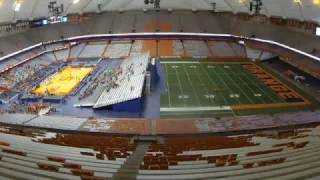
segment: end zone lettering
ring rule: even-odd
[[[304,100],[302,97],[302,96],[291,90],[280,81],[274,78],[270,75],[260,68],[253,64],[248,65],[247,63],[246,65],[242,65],[243,67],[254,75],[262,82],[270,88],[275,92],[283,99],[287,102],[304,102]]]

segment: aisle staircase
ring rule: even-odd
[[[143,161],[145,155],[147,151],[149,146],[152,143],[148,142],[140,142],[137,147],[135,151],[131,155],[125,162],[117,172],[113,175],[112,180],[135,180],[137,175],[140,168],[140,165]]]

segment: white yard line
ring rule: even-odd
[[[224,70],[218,66],[227,76],[238,87],[238,89],[240,89],[241,92],[246,96],[246,98],[253,104],[254,104],[253,101],[247,96],[246,93],[243,92],[243,90],[234,82],[233,79],[229,77],[229,75],[227,73],[226,74]],[[237,99],[238,99],[238,98]],[[239,101],[239,100],[238,100]]]
[[[241,80],[251,91],[254,95],[255,94],[257,93],[255,92],[254,91],[246,82],[241,79],[243,78],[240,78],[236,75],[238,74],[240,73],[235,74],[234,71],[230,70],[231,72],[237,76],[237,78]],[[259,98],[265,105],[266,103],[260,96]],[[236,70],[237,68],[237,72],[238,71],[237,67],[233,64],[230,65],[233,66]]]
[[[194,70],[196,73],[198,77],[198,78],[200,81],[203,87],[207,93],[207,95],[211,95],[210,94],[207,90],[199,75],[198,74],[195,69]],[[214,107],[215,104],[214,101],[210,98],[211,101]]]
[[[184,96],[181,86],[181,85],[178,72],[176,68],[173,69],[175,69],[178,80],[179,85],[181,93],[182,96]],[[182,97],[184,103],[185,108],[186,106],[186,105],[184,97]],[[175,65],[175,64],[174,63],[174,65]]]
[[[196,91],[194,89],[192,82],[186,69],[183,63],[182,66],[183,66],[186,73],[191,86],[192,86],[193,91],[196,98],[200,107],[201,107],[201,104],[198,98]]]
[[[197,61],[160,61],[161,64],[188,64],[186,63],[191,64],[199,64],[199,62]]]
[[[219,78],[229,90],[233,94],[234,94],[230,87],[222,80],[222,78],[218,75],[218,73],[215,72],[212,68],[212,70]],[[242,105],[242,103],[238,100],[238,98],[236,98],[240,105]],[[211,79],[209,75],[208,76]],[[216,66],[216,65],[215,65]],[[212,80],[211,80],[212,81]]]
[[[201,63],[200,65],[206,74],[209,78],[211,82],[212,82],[216,89],[217,88],[218,88],[214,82],[206,71],[204,67],[203,67]],[[218,91],[220,95],[224,100],[227,105],[228,105],[228,103],[220,91]]]
[[[223,107],[217,106],[213,106],[215,107],[193,107],[183,108],[185,107],[179,108],[160,108],[160,111],[163,112],[171,112],[178,111],[182,112],[189,111],[187,112],[192,111],[216,111],[227,110],[231,110],[230,106],[221,106]]]
[[[170,94],[169,80],[169,78],[166,65],[163,66],[165,66],[166,74],[166,79],[167,87],[168,97],[169,103],[169,107],[171,107]]]
[[[204,67],[203,67],[201,63],[200,65],[208,77],[209,77],[210,80],[214,85],[216,89],[217,87],[214,82],[206,71]],[[228,103],[220,91],[218,91],[220,95],[224,100],[227,105]],[[236,116],[233,110],[230,108],[230,109],[232,112],[234,116]],[[220,76],[219,78],[221,79]]]
[[[248,79],[253,83],[249,83],[252,84],[253,84],[257,87],[270,99],[276,103],[276,101],[267,94],[269,93],[266,93],[259,85],[261,84],[256,83],[250,78],[248,77],[246,73],[242,72],[241,70],[236,67],[236,69],[240,72]]]

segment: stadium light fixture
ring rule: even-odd
[[[76,4],[81,0],[73,0],[74,1],[71,3]]]
[[[16,0],[13,5],[13,10],[15,11],[19,11],[21,6],[22,2],[21,0]]]
[[[3,0],[0,0],[0,6],[1,8],[3,4]]]
[[[241,3],[244,3],[245,0],[238,0],[240,4]]]
[[[295,3],[302,4],[301,1],[302,0],[294,0],[293,2]]]
[[[320,5],[320,0],[313,0],[313,4]]]

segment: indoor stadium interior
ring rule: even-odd
[[[162,180],[206,180],[210,179],[229,180],[320,180],[320,174],[320,132],[320,0],[0,0],[0,180]]]

